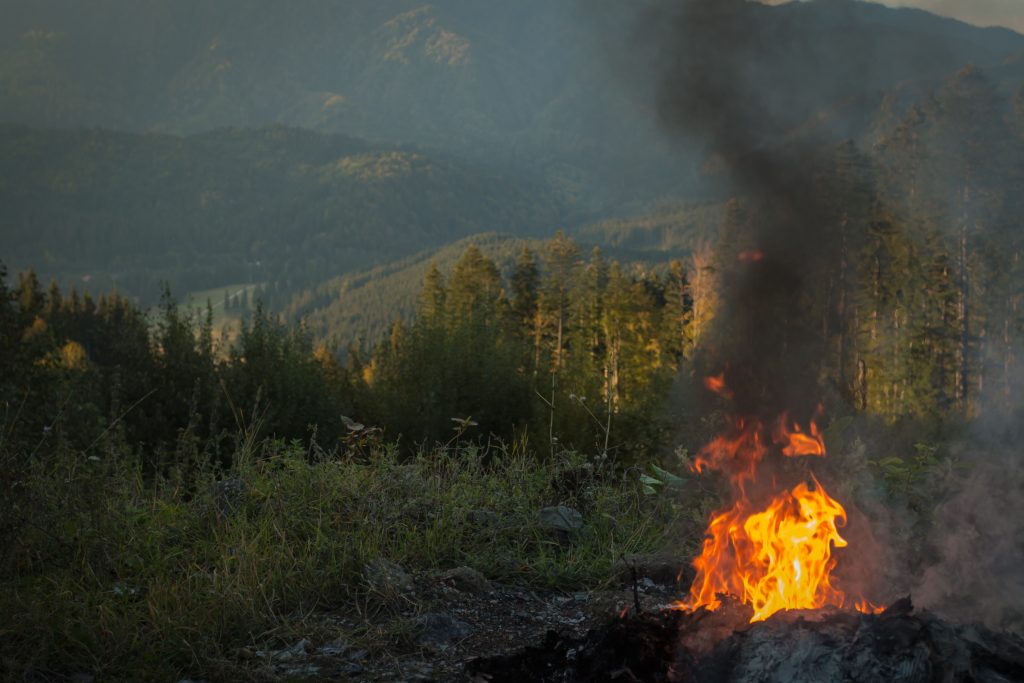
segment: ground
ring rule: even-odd
[[[549,630],[579,637],[591,629],[605,624],[634,605],[634,593],[628,575],[619,584],[598,590],[564,593],[491,583],[490,591],[439,575],[414,577],[412,590],[403,593],[390,605],[378,605],[374,611],[361,614],[322,612],[311,617],[330,631],[351,635],[332,641],[318,642],[311,638],[286,645],[277,650],[240,653],[252,659],[254,678],[269,681],[466,681],[465,665],[473,659],[512,653],[528,645],[538,645]],[[675,586],[657,584],[649,577],[638,577],[637,594],[643,609],[650,610],[672,602],[677,596]]]

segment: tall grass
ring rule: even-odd
[[[608,580],[612,564],[621,554],[656,548],[662,539],[671,507],[643,494],[634,477],[601,470],[574,453],[541,461],[518,446],[439,448],[411,459],[400,459],[394,449],[379,446],[360,459],[344,459],[290,444],[241,440],[236,464],[227,472],[208,468],[144,477],[139,462],[125,454],[86,455],[68,449],[15,463],[13,454],[1,454],[14,476],[0,509],[7,520],[0,531],[0,672],[5,678],[52,680],[77,672],[89,672],[101,680],[173,680],[185,676],[225,680],[247,678],[246,663],[234,655],[242,648],[262,647],[321,629],[309,616],[327,608],[356,610],[376,598],[362,568],[371,559],[386,558],[413,572],[424,574],[466,564],[497,580],[553,588],[592,587]],[[564,502],[582,511],[587,525],[570,542],[557,538],[539,524],[538,510]],[[242,494],[231,499],[215,481],[229,479]]]

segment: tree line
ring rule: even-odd
[[[61,437],[89,450],[120,440],[160,461],[180,456],[182,442],[212,457],[226,457],[239,426],[257,425],[262,435],[344,444],[356,422],[378,428],[407,447],[459,438],[528,438],[537,453],[564,447],[635,455],[665,442],[666,416],[682,422],[697,417],[664,408],[674,377],[687,380],[718,336],[729,333],[719,296],[738,271],[737,256],[749,248],[759,216],[742,196],[729,202],[721,231],[712,241],[695,247],[690,257],[658,267],[622,265],[559,234],[535,251],[525,247],[507,273],[474,246],[469,246],[447,274],[430,267],[412,321],[396,322],[389,337],[369,351],[317,345],[301,325],[285,325],[258,303],[233,342],[216,335],[210,313],[197,319],[181,311],[167,292],[154,316],[115,293],[99,297],[42,287],[32,272],[21,273],[15,286],[0,285],[0,380],[5,444],[18,440],[29,452]],[[850,142],[822,149],[807,192],[823,199],[821,259],[809,258],[803,277],[812,284],[784,315],[812,330],[820,352],[808,357],[833,413],[863,412],[895,419],[958,420],[1013,406],[1020,370],[1024,234],[1020,231],[1024,99],[1008,103],[978,70],[966,69],[912,109],[866,150]]]

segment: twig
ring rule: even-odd
[[[115,427],[119,422],[144,401],[158,391],[158,387],[151,390],[135,402],[111,423],[82,453],[87,453]]]
[[[624,554],[620,554],[620,559],[624,564],[630,568],[632,580],[632,588],[634,603],[635,614],[639,615],[642,610],[639,597],[638,580],[638,575],[636,562],[628,563]]]

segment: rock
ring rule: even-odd
[[[306,679],[317,676],[321,672],[321,667],[310,663],[298,663],[300,664],[286,665],[279,667],[280,673],[287,677],[294,677]]]
[[[260,650],[255,653],[256,657],[261,658],[268,659],[274,662],[287,662],[299,659],[307,658],[310,645],[309,639],[303,639],[290,646],[279,650],[266,651]]]
[[[685,585],[687,581],[692,580],[693,571],[688,561],[681,558],[666,554],[634,554],[619,559],[614,566],[615,574],[621,583],[628,586],[632,584],[633,579],[632,568],[636,567],[637,579],[643,585],[645,579],[649,579],[655,584],[665,586]]]
[[[343,655],[347,650],[347,645],[340,639],[320,646],[315,649],[315,653],[317,656],[328,657],[337,657]]]
[[[448,583],[461,592],[474,594],[489,593],[493,592],[493,587],[486,577],[479,572],[469,567],[459,567],[443,573],[440,578],[443,582]]]
[[[547,529],[565,533],[571,533],[581,530],[584,526],[583,518],[581,514],[572,508],[562,505],[543,508],[539,514],[539,518],[541,526]]]
[[[416,635],[413,642],[419,646],[439,650],[444,650],[457,641],[464,639],[473,633],[473,629],[469,624],[455,619],[450,615],[442,613],[425,613],[416,620]]]
[[[364,579],[374,591],[387,595],[393,595],[411,592],[414,587],[412,579],[401,567],[383,558],[377,558],[368,562],[364,566]]]

